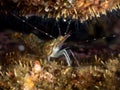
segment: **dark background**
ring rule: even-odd
[[[107,12],[107,15],[101,15],[101,17],[99,18],[95,17],[91,20],[87,20],[81,23],[80,22],[79,20],[74,20],[67,18],[65,22],[63,18],[61,18],[56,21],[55,19],[51,18],[45,18],[47,17],[42,18],[41,16],[31,16],[27,18],[20,16],[14,13],[2,14],[0,14],[0,31],[2,32],[8,30],[8,29],[14,31],[21,32],[25,34],[33,33],[35,34],[42,39],[51,39],[50,37],[45,35],[45,33],[41,33],[41,31],[43,31],[51,35],[56,38],[57,37],[61,34],[59,33],[61,32],[62,36],[67,30],[67,34],[70,30],[71,32],[71,36],[68,40],[77,42],[80,41],[91,40],[91,41],[95,38],[102,38],[103,36],[108,37],[107,39],[109,42],[112,38],[111,35],[116,34],[113,29],[118,21],[120,20],[120,15],[119,10],[114,10],[111,12]],[[36,27],[40,30],[35,30],[34,27]],[[27,22],[22,22],[22,20],[24,20]],[[70,22],[70,25],[67,24]],[[90,33],[93,32],[92,34]],[[17,16],[14,16],[15,15]],[[59,31],[60,29],[60,32]]]

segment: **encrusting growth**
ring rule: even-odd
[[[7,51],[2,53],[7,54],[4,60],[4,57],[2,61],[4,62],[0,61],[0,89],[3,90],[58,90],[80,90],[78,89],[87,90],[113,90],[120,89],[120,84],[119,86],[120,78],[120,67],[119,69],[120,61],[120,54],[116,57],[110,56],[110,54],[108,59],[104,59],[104,55],[100,58],[96,56],[94,61],[90,63],[84,60],[83,64],[80,58],[80,67],[74,67],[61,65],[56,62],[52,61],[54,62],[46,63],[46,62],[42,56],[44,54],[48,57],[55,56],[53,57],[57,56],[55,54],[63,44],[64,42],[68,37],[62,36],[59,37],[50,42],[48,42],[44,44],[44,48],[41,49],[40,44],[42,41],[32,35],[28,36],[23,36],[16,33],[12,36],[15,40],[12,39],[13,40],[12,44],[15,44],[16,48],[14,46],[14,53],[9,47],[9,49],[2,47],[2,49]],[[107,11],[112,11],[114,8],[114,10],[119,9],[119,6],[120,0],[0,0],[0,12],[5,13],[13,13],[15,11],[17,14],[28,17],[34,15],[44,16],[50,18],[54,18],[58,19],[62,17],[65,18],[79,19],[81,22],[88,19],[92,19],[92,17],[99,17],[101,13],[102,14],[106,14]],[[45,32],[38,30],[38,28],[33,26],[32,27],[35,29],[43,33]],[[2,45],[2,42],[1,45],[3,46],[7,46],[10,42],[11,38],[8,43]],[[17,42],[15,41],[21,41],[22,45],[20,44],[16,44]],[[24,21],[26,20],[22,20],[23,23],[28,23]],[[115,33],[112,37],[116,37]],[[1,54],[1,58],[5,56]],[[60,60],[64,60],[61,56]],[[45,33],[46,36],[49,33]],[[80,54],[78,53],[76,52],[76,55]],[[30,23],[29,26],[31,26],[32,25]],[[5,37],[9,35],[7,33],[7,35]],[[8,53],[7,50],[9,50],[10,49]],[[42,54],[41,56],[38,54]],[[5,61],[6,58],[7,61]],[[105,36],[104,39],[106,38]]]
[[[4,12],[7,11],[7,12],[12,11],[12,12],[16,10],[17,10],[18,13],[24,16],[39,15],[44,16],[42,17],[47,16],[49,18],[55,18],[57,19],[63,17],[63,18],[67,18],[78,19],[82,21],[89,19],[91,19],[93,17],[99,17],[101,13],[102,14],[106,14],[106,11],[110,11],[114,9],[119,9],[120,5],[119,7],[120,0],[11,0],[7,1],[1,0],[0,3],[1,7],[2,7],[0,11]]]

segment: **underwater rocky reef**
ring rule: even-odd
[[[0,3],[0,90],[119,90],[120,88],[120,34],[120,13],[119,6],[120,0],[58,0],[1,0]]]

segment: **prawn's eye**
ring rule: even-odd
[[[53,49],[54,46],[52,42],[50,42],[52,41],[48,42],[44,45],[43,52],[44,54],[48,56],[52,53]]]
[[[46,50],[50,50],[51,48],[51,46],[49,44],[47,47],[46,45]]]

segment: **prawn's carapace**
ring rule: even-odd
[[[48,56],[47,57],[56,53],[63,45],[66,40],[70,35],[71,34],[68,34],[64,36],[61,35],[59,36],[55,39],[49,41],[45,43],[44,48],[43,46],[43,51],[44,55]]]

